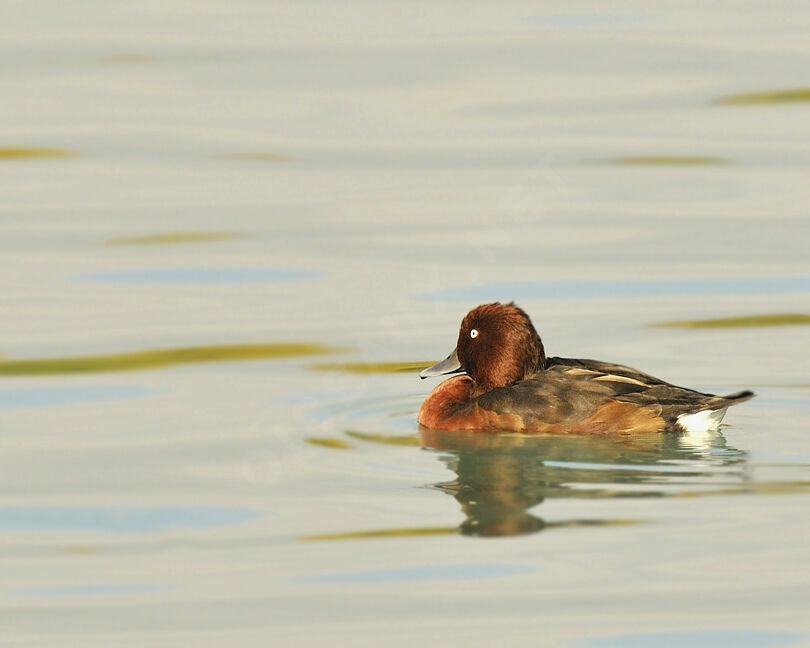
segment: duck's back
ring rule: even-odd
[[[524,432],[583,434],[672,430],[688,428],[687,423],[699,421],[707,427],[716,426],[728,406],[748,399],[754,395],[749,391],[723,397],[679,387],[629,367],[593,360],[553,357],[546,361],[545,368],[513,385],[492,390],[475,399],[477,406],[500,416],[506,427]]]

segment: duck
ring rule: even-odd
[[[495,302],[480,305],[470,311],[461,322],[456,348],[442,361],[421,371],[421,379],[454,374],[434,388],[421,405],[417,418],[419,425],[430,430],[536,434],[574,434],[583,435],[638,434],[654,432],[710,432],[718,428],[729,407],[751,399],[755,394],[748,390],[720,396],[677,386],[630,367],[596,360],[547,357],[541,339],[526,312],[515,304]]]

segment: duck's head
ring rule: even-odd
[[[462,321],[456,348],[445,360],[420,372],[421,378],[461,372],[466,372],[476,383],[479,390],[483,392],[515,383],[544,366],[545,358],[543,345],[528,315],[513,303],[505,304],[497,302],[478,306],[469,312]]]

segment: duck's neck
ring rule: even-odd
[[[515,384],[545,370],[546,359],[543,346],[539,336],[535,335],[503,352],[498,362],[483,366],[479,371],[471,372],[476,382],[474,397],[500,387],[504,387]]]
[[[535,373],[541,371],[545,369],[547,360],[545,353],[544,347],[539,335],[536,338],[536,345],[537,351],[536,358],[537,358],[535,366],[531,373]]]

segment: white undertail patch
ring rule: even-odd
[[[715,410],[705,410],[692,414],[683,414],[677,417],[677,422],[685,431],[692,432],[706,432],[717,429],[726,413],[727,408]]]

